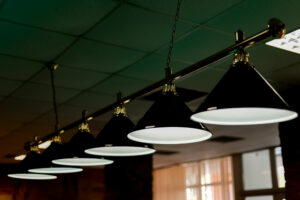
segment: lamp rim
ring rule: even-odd
[[[58,174],[75,173],[82,172],[83,170],[82,168],[66,167],[46,167],[42,168],[36,168],[30,169],[27,171],[33,173],[46,174]]]
[[[254,107],[249,106],[245,107],[239,107],[225,108],[221,108],[209,110],[198,112],[194,114],[190,117],[190,119],[197,122],[206,124],[223,125],[257,125],[266,124],[277,123],[291,120],[297,118],[298,116],[297,112],[294,111],[289,109],[276,108],[266,107]],[[205,116],[206,114],[214,112],[228,112],[229,110],[233,112],[234,111],[243,111],[250,110],[250,109],[253,111],[257,110],[258,111],[270,112],[271,111],[282,112],[282,111],[286,112],[286,116],[279,117],[275,117],[271,119],[258,120],[244,121],[238,121],[234,120],[230,121],[223,121],[215,119],[216,120],[206,118],[205,120]]]
[[[89,166],[102,166],[112,164],[114,161],[106,159],[101,158],[61,158],[63,159],[58,159],[52,160],[53,165],[54,164],[68,166],[82,167]],[[87,163],[89,162],[82,163],[78,163],[78,164],[70,162],[70,161],[74,160],[72,161],[78,160],[79,162],[83,162],[89,160],[95,162],[93,163]]]
[[[194,128],[186,127],[179,127],[173,126],[175,127],[158,127],[142,129],[136,130],[128,134],[127,137],[131,140],[138,142],[150,144],[186,144],[199,142],[204,141],[208,139],[212,136],[212,133],[207,130]],[[139,132],[150,131],[155,130],[153,131],[158,131],[162,132],[166,130],[167,129],[179,129],[187,131],[187,130],[191,130],[194,132],[198,132],[198,133],[200,137],[196,138],[189,139],[183,140],[182,139],[177,141],[168,139],[170,140],[167,141],[165,140],[152,140],[135,137],[134,134],[138,134]],[[199,133],[205,134],[201,136]]]
[[[110,146],[108,147],[98,147],[92,148],[85,150],[85,153],[93,155],[102,156],[123,157],[132,156],[136,156],[149,155],[155,153],[156,151],[155,149],[147,147],[129,146]],[[127,148],[128,149],[132,149],[141,150],[138,152],[133,153],[129,152],[116,153],[110,152],[105,152],[105,150],[120,149],[122,149],[123,150]],[[103,150],[102,152],[100,151]]]
[[[52,180],[57,179],[57,176],[53,175],[42,174],[34,173],[15,173],[11,174],[6,175],[11,178],[21,179],[32,180]]]

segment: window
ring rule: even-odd
[[[236,188],[236,195],[238,200],[283,200],[285,197],[285,184],[284,171],[280,147],[266,149],[243,153],[239,155],[234,156],[234,169],[238,169],[235,171],[235,182],[237,182]],[[238,170],[240,168],[243,170]]]
[[[242,200],[284,200],[285,196],[285,184],[284,171],[280,147],[272,148],[243,153],[221,158],[205,160],[197,162],[184,164],[172,167],[154,170],[154,180],[153,184],[154,188],[154,200]],[[233,174],[233,169],[235,170]]]
[[[154,200],[172,200],[176,199],[185,200],[234,200],[233,180],[232,159],[231,157],[226,157],[222,158],[201,161],[199,162],[185,164],[178,166],[169,168],[154,170]]]
[[[264,150],[247,153],[242,154],[243,175],[244,187],[245,190],[266,189],[272,188],[271,168],[270,159],[270,154],[268,149]]]
[[[285,188],[285,184],[286,180],[285,182],[284,169],[283,162],[282,158],[281,147],[277,147],[274,149],[276,165],[276,170],[278,185],[279,188]]]

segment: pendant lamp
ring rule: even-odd
[[[167,83],[163,88],[163,92],[154,104],[150,108],[145,114],[141,120],[139,121],[134,129],[134,131],[128,134],[128,138],[135,141],[139,142],[155,144],[180,144],[193,143],[203,141],[209,139],[212,135],[202,124],[194,122],[189,118],[192,112],[184,103],[180,98],[176,92],[174,83]]]
[[[128,139],[127,136],[128,133],[133,130],[134,126],[133,122],[128,118],[124,105],[121,102],[120,105],[115,108],[113,116],[96,138],[96,148],[91,148],[86,150],[85,153],[93,155],[119,157],[134,156],[138,156],[152,154],[156,151],[150,146],[140,143],[135,142]],[[119,94],[119,98],[117,99],[121,99]]]
[[[52,143],[51,144],[42,154],[40,159],[42,163],[42,167],[39,167],[35,166],[35,167],[28,170],[29,172],[38,173],[53,174],[57,174],[72,173],[81,172],[82,170],[81,168],[65,167],[60,167],[52,166],[52,162],[51,161],[55,159],[67,157],[68,153],[66,146],[62,143],[60,133],[52,139]]]
[[[29,153],[26,155],[25,159],[20,162],[16,169],[12,170],[15,173],[9,173],[7,177],[20,179],[35,180],[52,180],[57,178],[56,176],[52,175],[41,174],[31,173],[23,173],[33,166],[38,167],[42,166],[41,156],[39,150],[37,146],[31,146],[30,149]]]
[[[293,111],[279,94],[249,62],[249,54],[241,49],[235,55],[233,65],[209,94],[205,100],[191,117],[192,120],[203,123],[222,125],[248,125],[263,124],[276,123],[291,120],[297,117],[297,113]]]
[[[67,145],[67,147],[69,155],[66,157],[52,160],[52,163],[59,165],[72,166],[77,166],[81,167],[86,166],[99,166],[111,164],[114,162],[111,160],[95,158],[91,158],[87,156],[84,152],[85,149],[93,147],[95,144],[95,139],[93,135],[91,134],[88,123],[87,116],[87,112],[83,110],[83,123],[79,126],[78,131],[71,139]]]
[[[61,135],[64,131],[59,128],[59,124],[57,107],[56,96],[56,90],[54,82],[54,71],[58,68],[58,64],[52,63],[47,63],[46,67],[48,67],[50,71],[51,85],[52,89],[53,105],[55,117],[55,130],[56,134],[52,139],[51,145],[43,152],[41,159],[43,163],[43,167],[36,167],[28,170],[29,172],[40,173],[57,174],[72,173],[81,172],[82,170],[81,168],[61,167],[53,167],[51,161],[55,159],[62,158],[66,157],[68,154],[66,146],[62,143],[61,139]]]
[[[128,138],[138,142],[156,144],[183,144],[203,141],[209,139],[212,135],[203,125],[190,120],[190,116],[192,112],[184,103],[177,94],[174,83],[171,77],[172,70],[170,64],[176,29],[176,25],[179,18],[179,13],[182,0],[178,0],[177,6],[169,48],[166,65],[166,75],[167,83],[163,87],[162,93],[155,103],[150,108],[143,117],[137,124],[133,132],[128,134]]]

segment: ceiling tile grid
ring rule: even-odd
[[[57,60],[58,63],[72,67],[76,67],[84,69],[89,69],[96,70],[100,72],[107,72],[112,73],[117,71],[143,57],[145,53],[128,49],[118,47],[100,43],[89,41],[91,40],[82,39]]]
[[[28,83],[11,95],[14,96],[12,97],[22,98],[30,100],[35,100],[48,102],[52,102],[52,91],[51,86],[38,84],[34,83]],[[78,94],[81,90],[62,88],[60,87],[56,87],[57,98],[57,102],[60,103],[64,102]]]
[[[88,38],[92,38],[98,40],[120,45],[135,49],[143,50],[149,52],[154,50],[161,46],[170,40],[170,32],[172,29],[173,21],[173,17],[167,16],[162,15],[151,12],[128,5],[124,4],[116,11],[101,23],[91,30],[86,36]],[[196,25],[178,22],[177,35],[180,35],[194,28]]]
[[[23,84],[23,82],[19,81],[3,79],[3,78],[1,79],[0,77],[0,95],[2,96],[6,96],[8,95]]]
[[[100,81],[104,79],[108,76],[108,74],[99,72],[85,70],[73,68],[69,68],[62,65],[60,65],[54,72],[54,77],[55,85],[58,87],[62,87],[66,88],[82,90],[90,87]],[[50,70],[44,70],[32,79],[31,78],[31,82],[41,84],[51,85],[50,74]]]
[[[289,32],[300,26],[297,20],[294,20],[300,18],[299,8],[300,6],[300,2],[296,0],[245,0],[240,4],[229,11],[231,12],[225,12],[208,22],[207,25],[229,32],[234,32],[239,29],[243,30],[245,32],[245,36],[249,36],[256,33],[260,30],[267,28],[267,24],[270,18],[276,17],[281,20],[287,24],[287,31]]]
[[[73,42],[75,38],[70,36],[60,34],[29,27],[14,24],[5,22],[0,20],[0,30],[1,28],[0,37],[0,42],[1,44],[0,49],[0,53],[2,53],[33,59],[44,61],[48,61],[54,58],[64,49]]]
[[[0,61],[1,71],[0,78],[7,78],[7,79],[23,81],[29,79],[32,75],[36,73],[44,67],[44,65],[40,63],[26,60],[8,56],[0,55]]]
[[[204,23],[219,14],[230,9],[238,4],[242,2],[242,0],[226,0],[220,1],[218,0],[206,1],[184,0],[182,4],[180,12],[180,19],[198,23]],[[161,0],[159,4],[154,0],[127,0],[130,4],[136,5],[159,12],[169,15],[173,16],[176,10],[176,5],[173,0]]]
[[[194,63],[211,55],[233,44],[234,42],[234,33],[231,37],[226,34],[226,35],[211,29],[205,28],[201,28],[191,33],[185,37],[175,42],[173,49],[173,57]],[[157,52],[160,54],[166,56],[168,51],[167,47]]]
[[[83,33],[96,23],[114,8],[117,4],[116,2],[109,0],[84,0],[86,1],[78,0],[70,0],[62,1],[58,0],[48,1],[38,1],[30,0],[26,1],[20,0],[10,0],[5,2],[0,13],[0,19],[5,19],[24,24],[31,25],[69,34],[79,35]]]
[[[142,79],[150,81],[157,81],[163,79],[165,76],[166,59],[165,56],[157,55],[153,54],[143,59],[136,63],[121,71],[119,74],[122,75],[129,77]],[[179,71],[179,70],[184,68],[189,65],[189,63],[173,60],[172,62],[171,60],[171,65],[174,72]]]
[[[120,92],[125,96],[129,95],[153,83],[152,81],[148,81],[140,79],[135,79],[122,76],[115,75],[107,79],[89,90],[93,92],[98,92],[116,96],[117,93]]]
[[[80,106],[87,106],[93,108],[101,108],[115,101],[116,99],[115,95],[100,94],[96,93],[89,92],[85,92],[81,94],[68,102],[69,105]]]

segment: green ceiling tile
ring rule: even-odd
[[[0,55],[0,62],[1,72],[0,77],[17,80],[26,80],[38,71],[45,66],[40,63],[34,62],[29,61],[12,57]]]
[[[19,111],[12,111],[5,113],[5,118],[7,121],[11,121],[22,122],[26,123],[36,118],[37,116],[38,118],[38,114],[36,113],[27,113]]]
[[[84,69],[89,69],[96,70],[102,72],[114,72],[119,70],[124,67],[133,63],[145,55],[145,53],[143,53],[126,49],[94,42],[88,40],[82,39],[61,57],[58,61],[60,64],[68,66],[76,67]]]
[[[56,56],[74,40],[74,38],[69,36],[53,33],[23,26],[12,24],[6,22],[0,21],[0,30],[1,28],[0,37],[0,53],[24,57],[39,60],[48,61],[52,59]]]
[[[228,56],[218,61],[216,61],[216,62],[209,65],[208,64],[208,68],[213,68],[217,70],[226,71],[232,66],[233,60],[233,55],[229,56]]]
[[[52,101],[52,91],[51,86],[43,85],[32,83],[28,83],[14,93],[13,96],[18,98],[22,98],[26,99],[43,101],[50,102]],[[56,87],[56,93],[57,102],[60,103],[66,101],[76,95],[81,91],[79,90],[71,89]]]
[[[17,88],[22,85],[22,82],[21,81],[17,81],[2,79],[0,79],[0,95],[4,96],[8,95],[12,92]]]
[[[132,48],[148,51],[152,51],[156,49],[162,45],[168,43],[170,39],[174,19],[171,17],[150,12],[130,6],[126,5],[122,5],[118,10],[106,19],[89,33],[88,32],[87,37],[102,41],[125,46]],[[178,22],[176,35],[180,35],[192,29],[195,25]]]
[[[0,110],[2,110],[4,112],[9,112],[11,111],[29,113],[35,113],[40,114],[50,110],[53,108],[53,104],[50,102],[44,102],[27,99],[23,99],[12,97],[10,97],[6,99],[0,104]]]
[[[152,55],[150,56],[145,58],[139,62],[133,65],[121,72],[120,73],[121,75],[125,75],[125,76],[137,78],[152,81],[157,81],[165,77],[166,58],[156,55]],[[170,63],[173,69],[173,73],[183,68],[189,64],[177,61],[174,61]]]
[[[300,68],[300,62],[297,62],[299,63],[290,66],[286,66],[286,67],[280,70],[275,71],[267,76],[267,78],[272,80],[273,81],[280,83],[286,84],[292,86],[300,86],[300,76],[299,72]]]
[[[278,18],[283,21],[286,25],[288,31],[294,30],[297,27],[299,27],[299,22],[300,14],[299,9],[300,5],[300,1],[294,0],[288,0],[290,1],[282,0],[267,0],[263,1],[259,0],[247,0],[235,7],[229,11],[217,17],[208,23],[208,25],[212,26],[225,31],[233,33],[239,29],[243,30],[245,32],[245,36],[249,36],[267,28],[268,20],[274,17]]]
[[[102,1],[94,0],[66,0],[62,1],[58,0],[46,1],[39,1],[29,0],[25,1],[21,0],[10,0],[6,1],[5,5],[0,13],[0,18],[8,19],[14,21],[21,23],[42,27],[58,31],[74,34],[80,34],[86,31],[116,6],[117,4],[116,2],[109,0],[100,0]]]
[[[12,131],[16,129],[22,125],[22,122],[18,122],[14,120],[13,121],[5,120],[5,119],[0,121],[0,137],[2,137],[9,134]]]
[[[196,62],[201,60],[229,46],[234,44],[234,35],[230,37],[209,29],[202,28],[192,33],[188,36],[178,41],[174,44],[173,57],[192,62]],[[163,55],[167,55],[168,47],[158,52]]]
[[[278,81],[274,81],[269,78],[265,76],[265,79],[266,77],[268,81],[271,86],[281,95],[281,92],[283,92],[287,90],[296,86],[299,86],[299,82],[298,80],[298,84],[296,84],[286,83],[286,81],[282,82]],[[274,78],[273,76],[272,78]],[[288,101],[287,103],[289,103]]]
[[[221,0],[223,1],[218,0],[202,1],[188,0],[182,2],[180,13],[180,19],[190,20],[194,22],[202,23],[220,13],[242,1],[243,0]],[[171,0],[160,0],[158,4],[156,0],[127,0],[130,2],[137,5],[157,11],[168,14],[173,16],[175,14],[177,3],[177,1]]]
[[[115,95],[119,92],[122,92],[124,96],[130,95],[131,94],[151,84],[152,82],[144,80],[128,78],[116,75],[99,84],[91,89],[91,91],[107,93],[108,94]]]
[[[299,54],[294,53],[276,48],[262,44],[261,45],[255,46],[247,50],[250,54],[250,61],[263,75],[268,73],[293,64],[299,62],[300,62],[300,58]]]
[[[116,97],[114,96],[107,95],[94,93],[92,92],[85,92],[67,103],[70,105],[81,106],[85,106],[93,108],[99,108],[99,109],[112,103],[116,101]]]
[[[138,118],[140,119],[146,112],[151,106],[154,102],[155,101],[151,101],[138,99],[133,101],[125,105],[127,113],[128,113],[129,117],[133,120],[132,118]]]
[[[93,85],[102,80],[108,76],[108,74],[103,74],[105,73],[87,71],[79,69],[68,68],[63,66],[59,66],[57,70],[56,69],[54,73],[55,81],[55,85],[57,86],[69,88],[81,89],[85,89]],[[51,83],[50,76],[50,72],[49,70],[45,70],[37,76],[33,79],[32,78],[32,82],[39,83],[47,84],[50,85]]]
[[[210,92],[224,75],[225,71],[217,70],[208,68],[206,69],[205,69],[195,73],[192,75],[182,79],[178,79],[180,80],[176,81],[176,85],[179,87],[188,88],[186,89],[191,89],[203,92]]]

